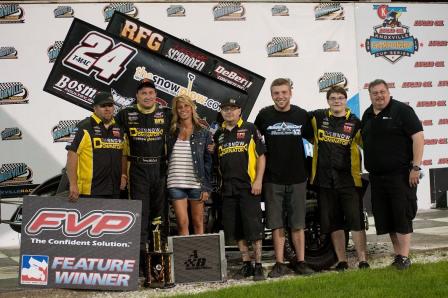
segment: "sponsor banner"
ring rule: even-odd
[[[18,82],[3,82],[5,83],[0,83],[0,105],[5,104],[23,104],[28,103],[28,91],[22,83]]]
[[[24,17],[25,13],[22,7],[17,4],[0,4],[0,24],[15,23],[24,23],[25,21]]]
[[[70,142],[72,141],[74,136],[70,134],[73,132],[80,120],[61,120],[57,125],[53,127],[51,134],[54,142]]]
[[[120,12],[132,17],[136,18],[138,15],[138,10],[136,6],[132,3],[112,3],[103,8],[103,13],[105,21],[105,22],[109,22],[115,11]]]
[[[16,59],[18,58],[18,54],[17,50],[13,47],[0,47],[0,59]]]
[[[12,185],[0,186],[0,198],[16,198],[25,196],[30,194],[39,184],[30,184],[26,183],[28,184]]]
[[[3,164],[0,168],[0,186],[10,185],[14,185],[27,184],[32,182],[33,174],[32,170],[24,163],[9,163]]]
[[[214,20],[217,21],[243,21],[246,19],[245,16],[245,9],[241,2],[231,1],[227,1],[229,2],[220,2],[215,6],[212,8],[213,12]]]
[[[268,57],[297,57],[298,55],[298,46],[297,44],[292,37],[274,37],[266,46]]]
[[[91,110],[93,98],[98,91],[108,91],[113,93],[116,107],[120,108],[133,102],[137,85],[144,77],[153,80],[155,84],[159,103],[169,106],[173,97],[182,94],[186,94],[196,101],[198,112],[209,124],[215,121],[220,108],[220,102],[228,97],[239,98],[244,102],[244,107],[254,105],[248,99],[247,94],[241,90],[235,88],[178,64],[162,56],[132,46],[125,41],[81,20],[75,19],[64,42],[63,47],[47,80],[44,90],[61,98],[87,109]]]
[[[141,201],[93,199],[82,198],[75,204],[69,202],[67,198],[57,197],[48,198],[35,196],[31,197],[26,196],[23,201],[23,207],[21,241],[21,252],[19,278],[21,286],[99,290],[136,290],[138,285],[141,208]]]
[[[339,3],[322,3],[314,7],[315,20],[344,20],[344,10],[341,4]]]
[[[53,11],[54,13],[54,17],[57,18],[73,18],[74,16],[74,11],[72,7],[70,6],[59,6]]]
[[[22,139],[22,134],[21,130],[17,127],[14,127],[10,128],[5,128],[1,133],[1,139],[4,140],[18,140]]]

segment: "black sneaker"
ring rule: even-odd
[[[396,267],[398,263],[400,263],[403,256],[399,255],[396,255],[393,262],[391,264],[392,267]]]
[[[256,263],[254,269],[254,273],[253,280],[256,281],[261,281],[266,279],[265,275],[264,277],[264,272],[263,268],[261,264]]]
[[[335,268],[337,272],[342,272],[348,269],[348,263],[345,261],[341,261],[340,263],[339,261]]]
[[[401,256],[400,257],[398,261],[395,266],[395,268],[399,270],[403,270],[408,269],[411,265],[411,261],[409,257]]]
[[[360,263],[359,261],[358,268],[361,269],[369,269],[370,267],[369,263],[366,261],[361,261]]]
[[[293,269],[295,273],[302,275],[309,275],[314,273],[314,270],[309,267],[304,261],[299,261],[294,265]]]
[[[272,269],[268,274],[268,277],[273,278],[277,278],[288,274],[289,272],[289,271],[286,265],[283,263],[276,262]]]
[[[254,268],[252,264],[250,263],[244,263],[244,265],[234,274],[233,278],[236,279],[243,279],[252,276],[254,276]]]

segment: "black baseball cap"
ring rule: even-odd
[[[229,99],[225,99],[221,104],[221,108],[225,107],[226,106],[234,106],[240,108],[241,108],[241,104],[240,100],[232,98],[227,98]]]
[[[156,89],[153,81],[149,79],[145,78],[146,79],[142,79],[139,83],[137,87],[137,92],[143,88],[147,87],[151,88]]]
[[[95,96],[93,100],[93,105],[99,105],[108,103],[112,103],[113,105],[114,101],[112,95],[108,92],[98,92]]]

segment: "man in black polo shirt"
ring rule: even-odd
[[[214,140],[217,145],[217,152],[222,180],[223,207],[222,212],[226,241],[236,240],[243,259],[244,264],[234,277],[239,279],[252,276],[255,281],[265,279],[261,262],[261,253],[264,228],[262,221],[261,198],[262,182],[265,165],[265,148],[260,135],[254,124],[244,121],[240,118],[241,112],[241,106],[237,99],[229,99],[221,103],[221,111],[224,121],[221,128],[214,134]],[[251,263],[251,259],[248,249],[248,241],[252,242],[255,258],[255,268]]]
[[[148,235],[150,240],[152,239],[152,232],[157,226],[163,222],[165,206],[166,168],[166,157],[165,146],[166,136],[170,123],[169,110],[162,107],[157,103],[157,93],[155,87],[154,82],[148,79],[143,79],[138,84],[136,92],[136,97],[137,103],[127,107],[118,112],[116,119],[117,123],[122,126],[125,132],[129,148],[128,159],[130,163],[129,172],[129,180],[130,196],[132,200],[138,200],[142,201],[141,235],[140,244],[140,267],[143,268],[143,262],[147,247]],[[162,236],[165,238],[166,230],[162,229]],[[148,248],[152,251],[154,245],[150,244]],[[126,169],[123,169],[123,175],[126,175]]]
[[[304,232],[306,209],[306,187],[308,174],[306,169],[305,154],[302,136],[305,131],[309,131],[309,118],[305,110],[291,103],[292,89],[291,83],[288,79],[278,78],[271,83],[271,95],[275,105],[263,108],[257,116],[255,123],[264,137],[267,149],[267,162],[263,188],[266,207],[267,228],[272,229],[276,263],[268,276],[272,278],[283,276],[289,272],[284,261],[284,247],[285,239],[284,228],[290,228],[292,241],[297,257],[297,261],[294,265],[294,271],[299,274],[310,274],[314,272],[304,261],[305,255],[305,236]]]
[[[70,186],[69,191],[69,199],[74,202],[80,197],[113,198],[118,199],[120,194],[120,186],[122,170],[122,166],[126,161],[126,157],[123,158],[123,140],[124,134],[121,128],[116,125],[113,117],[114,111],[114,102],[111,94],[104,92],[100,92],[94,98],[93,103],[94,113],[89,117],[80,122],[72,133],[73,139],[66,147],[68,151],[67,158],[67,174]]]
[[[419,181],[424,143],[424,138],[422,125],[413,109],[409,106],[393,99],[390,95],[387,83],[383,80],[378,79],[370,83],[368,88],[372,104],[364,113],[362,119],[362,135],[366,169],[369,173],[372,195],[372,209],[375,220],[376,230],[378,235],[389,233],[396,255],[392,265],[399,269],[406,269],[412,264],[408,256],[413,228],[412,223],[417,211],[417,201],[416,192]]]
[[[309,113],[314,134],[312,140],[314,147],[310,183],[319,187],[319,201],[321,217],[321,232],[330,233],[338,260],[336,270],[341,271],[348,269],[347,259],[345,249],[345,229],[351,231],[359,262],[358,268],[363,269],[370,267],[366,260],[366,237],[361,213],[362,203],[356,188],[362,187],[361,174],[361,155],[358,147],[361,143],[360,120],[347,107],[347,94],[344,88],[335,85],[327,91],[326,97],[329,108],[317,110]]]

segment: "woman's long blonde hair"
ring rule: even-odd
[[[200,119],[198,115],[196,110],[196,106],[192,99],[189,96],[185,95],[178,95],[180,96],[175,96],[172,101],[172,112],[173,118],[172,116],[170,131],[171,133],[175,133],[175,132],[178,127],[179,121],[178,123],[179,119],[177,112],[177,107],[178,103],[183,103],[191,107],[192,109],[192,121],[195,128],[197,128],[202,127],[202,126],[199,119]]]

